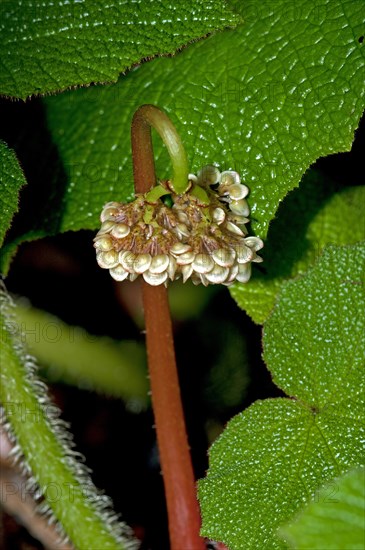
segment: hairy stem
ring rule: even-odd
[[[110,502],[98,493],[82,463],[77,460],[78,456],[73,450],[71,438],[60,419],[58,410],[48,398],[45,387],[36,376],[36,365],[23,346],[20,338],[14,330],[16,326],[13,314],[14,305],[0,281],[0,332],[1,336],[0,357],[1,368],[0,375],[0,399],[5,417],[3,421],[5,428],[14,444],[14,456],[18,459],[29,479],[29,487],[23,484],[8,486],[9,492],[23,495],[24,491],[33,491],[43,495],[45,499],[40,508],[56,521],[76,548],[120,550],[137,547],[124,533],[129,531],[122,524],[118,524],[109,507]]]
[[[168,513],[171,550],[179,550],[183,547],[193,550],[204,550],[205,544],[199,535],[200,525],[200,513],[198,504],[181,400],[174,349],[171,319],[166,288],[162,285],[154,287],[143,282],[143,297],[147,342],[147,349],[152,395],[152,403],[154,412],[161,466],[164,482]],[[169,136],[172,125],[167,116],[154,106],[143,106],[135,113],[132,123],[132,146],[135,186],[136,193],[146,193],[156,181],[151,136],[151,126],[155,127],[164,141],[166,134],[159,130],[168,120]],[[171,147],[167,144],[174,168],[174,186],[185,179],[185,189],[187,185],[187,169],[186,156],[180,138],[178,138],[179,147]],[[174,127],[173,134],[177,135]]]

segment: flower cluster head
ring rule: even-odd
[[[167,180],[145,194],[137,194],[134,201],[126,204],[111,201],[105,205],[101,214],[101,228],[94,240],[99,266],[109,270],[112,277],[117,281],[134,280],[141,275],[146,282],[152,285],[166,284],[171,280],[182,278],[183,282],[191,279],[194,284],[223,284],[228,286],[237,281],[244,283],[250,279],[252,262],[261,262],[262,258],[255,253],[263,247],[262,239],[247,235],[246,225],[249,221],[249,208],[245,198],[250,190],[241,183],[239,173],[232,171],[221,172],[214,166],[206,166],[196,175],[189,175],[190,188],[187,192],[177,195],[171,189]]]

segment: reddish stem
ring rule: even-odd
[[[184,548],[191,550],[205,550],[204,540],[199,536],[200,524],[200,513],[196,495],[196,490],[185,425],[175,357],[171,319],[166,288],[162,285],[154,287],[143,282],[143,298],[146,332],[148,360],[153,406],[159,451],[167,504],[171,550],[180,550]],[[157,116],[167,116],[152,105],[145,105],[138,109],[133,118],[132,125],[132,148],[135,188],[136,193],[146,193],[155,183],[155,171],[151,135],[151,129]]]
[[[183,547],[193,550],[206,549],[203,540],[199,537],[200,523],[200,514],[196,496],[195,484],[187,439],[174,353],[171,321],[166,288],[162,286],[153,287],[143,282],[143,299],[146,325],[148,358],[152,395],[152,403],[154,412],[158,443],[168,511],[170,540],[172,550],[179,550]]]

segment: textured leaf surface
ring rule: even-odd
[[[364,414],[364,374],[363,369],[365,320],[363,313],[365,304],[364,287],[365,245],[355,245],[346,247],[329,246],[315,267],[303,278],[284,285],[279,302],[265,326],[264,344],[265,350],[264,357],[277,383],[291,398],[270,399],[257,402],[232,420],[210,451],[210,466],[206,478],[200,482],[200,500],[203,517],[203,535],[225,542],[231,550],[246,550],[287,548],[286,544],[277,537],[276,530],[279,524],[289,519],[323,484],[351,468],[364,463],[362,444],[365,429]]]
[[[88,85],[94,82],[107,82],[116,81],[120,73],[146,58],[171,53],[191,41],[238,22],[239,18],[228,9],[223,0],[197,0],[193,4],[184,0],[174,3],[164,0],[136,0],[132,2],[124,0],[114,0],[106,3],[102,0],[64,0],[56,2],[37,0],[9,0],[1,3],[0,34],[0,94],[24,99],[29,95],[56,91],[77,85]]]
[[[354,131],[364,106],[363,68],[364,64],[363,45],[359,43],[363,4],[355,0],[321,0],[315,4],[302,0],[295,3],[281,0],[258,7],[256,2],[238,4],[244,23],[236,29],[217,34],[184,50],[177,57],[157,59],[120,78],[117,85],[76,90],[47,100],[49,126],[63,162],[67,178],[60,229],[97,228],[100,208],[106,201],[131,198],[133,189],[130,144],[130,122],[135,109],[142,103],[156,103],[171,116],[183,138],[194,173],[204,164],[215,162],[225,169],[236,168],[252,191],[249,199],[255,233],[263,237],[279,203],[289,190],[298,185],[303,173],[316,158],[351,147]],[[169,177],[170,166],[160,141],[156,140],[157,169],[159,177]]]
[[[6,233],[9,228],[12,219],[14,215],[18,210],[18,201],[19,191],[22,186],[26,184],[26,181],[15,154],[12,150],[8,148],[4,142],[0,141],[0,209],[1,213],[0,224],[0,246],[2,245]]]
[[[263,265],[265,271],[253,270],[253,276],[248,285],[236,284],[229,290],[240,307],[246,310],[256,323],[263,323],[273,308],[283,282],[305,272],[318,256],[326,244],[352,244],[365,239],[365,187],[347,188],[338,193],[333,183],[326,181],[319,172],[310,171],[304,178],[299,189],[292,192],[279,207],[277,217],[272,222],[262,255],[265,261]]]
[[[363,371],[365,352],[364,328],[365,324],[365,282],[364,278],[365,256],[365,244],[360,244],[346,247],[329,246],[321,257],[316,267],[301,279],[285,285],[278,304],[265,326],[264,335],[264,358],[273,376],[274,382],[292,396],[296,397],[311,407],[322,409],[330,403],[337,406],[339,411],[343,399],[356,401],[363,387],[364,380]]]
[[[354,550],[363,550],[365,546],[365,472],[363,468],[358,468],[336,479],[318,493],[315,498],[305,509],[296,520],[280,530],[285,539],[289,541],[290,547],[299,550]]]

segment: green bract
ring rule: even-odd
[[[139,0],[131,2],[115,0],[106,3],[102,0],[64,1],[55,2],[38,0],[8,0],[1,5],[0,42],[0,94],[24,99],[33,94],[41,94],[63,90],[68,87],[93,83],[116,81],[120,73],[145,59],[160,55],[172,54],[175,50],[218,29],[237,24],[239,17],[231,12],[222,0],[197,0],[193,4],[182,0],[173,4],[165,0],[154,2]]]
[[[203,535],[226,543],[231,550],[266,548],[274,549],[287,548],[286,544],[276,536],[277,527],[292,516],[323,484],[351,468],[364,463],[362,444],[364,432],[364,383],[363,368],[365,320],[363,314],[365,303],[364,288],[365,244],[343,247],[329,246],[314,268],[301,279],[284,285],[279,301],[265,327],[264,337],[265,359],[277,385],[291,397],[256,402],[244,412],[233,419],[210,451],[210,467],[206,478],[200,482],[200,500],[203,517]]]

